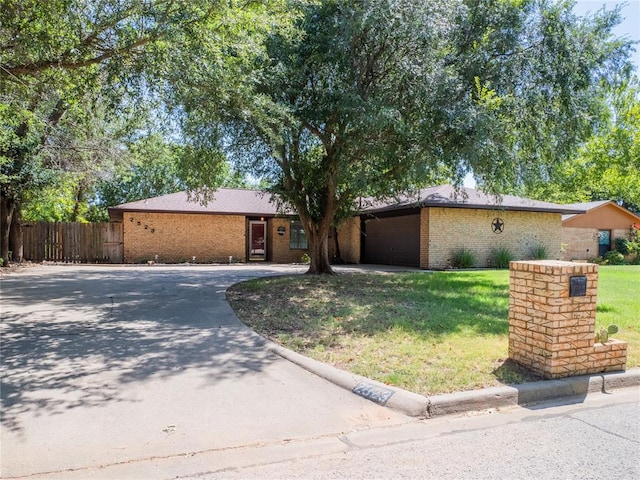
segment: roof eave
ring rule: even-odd
[[[379,213],[400,210],[436,207],[443,208],[476,209],[487,210],[517,211],[550,213],[569,214],[575,214],[586,213],[586,210],[569,208],[555,208],[528,206],[521,206],[487,205],[450,203],[430,202],[426,201],[415,204],[408,204],[391,206],[364,210],[363,213]]]
[[[149,208],[129,208],[112,207],[108,209],[111,216],[111,212],[118,213],[122,216],[125,212],[142,213],[152,213],[175,214],[195,214],[204,215],[249,216],[253,217],[257,216],[268,217],[273,217],[282,215],[285,216],[289,216],[293,215],[292,213],[282,212],[242,212],[206,211],[184,210],[171,209]]]

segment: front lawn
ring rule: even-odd
[[[539,379],[508,360],[508,271],[484,270],[480,271],[388,274],[346,274],[329,277],[291,276],[253,280],[233,286],[227,296],[238,317],[258,332],[291,349],[316,359],[373,379],[426,395],[481,388]],[[640,366],[640,266],[600,267],[597,326],[616,323],[621,331],[614,337],[628,341],[628,368]]]

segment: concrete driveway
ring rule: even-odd
[[[414,421],[407,417],[360,398],[266,351],[264,340],[239,322],[225,300],[225,289],[233,283],[257,276],[303,272],[303,267],[270,265],[240,265],[232,266],[65,266],[37,267],[1,278],[1,371],[2,377],[1,478],[59,474],[87,478],[109,477],[109,466],[138,463],[144,478],[165,478],[161,459],[188,458],[199,454],[244,446],[276,444],[290,440],[329,437],[351,431]]]

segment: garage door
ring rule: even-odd
[[[364,227],[365,234],[364,239],[364,263],[410,266],[418,267],[420,262],[420,214],[386,218],[378,218],[365,220]]]

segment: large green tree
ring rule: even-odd
[[[127,161],[121,163],[97,181],[89,199],[90,203],[89,219],[93,221],[106,221],[108,217],[108,207],[184,190],[188,187],[183,179],[189,175],[183,171],[183,160],[190,147],[166,141],[160,133],[155,133],[128,143],[122,154],[128,157]],[[220,177],[214,180],[216,185],[228,187],[248,187],[248,182],[236,172],[231,171],[229,164],[225,163],[215,170]]]
[[[603,89],[604,100],[608,108],[606,121],[567,160],[558,164],[542,181],[526,184],[523,193],[533,198],[546,199],[562,203],[572,203],[602,200],[612,200],[633,211],[640,214],[640,82],[637,77],[630,77],[618,85]]]
[[[218,142],[238,165],[270,180],[274,194],[295,209],[307,233],[311,259],[309,273],[331,273],[327,247],[329,230],[360,204],[362,197],[384,198],[447,177],[458,183],[471,171],[485,189],[495,191],[543,173],[570,153],[576,144],[590,132],[603,107],[594,91],[626,62],[629,45],[612,38],[611,29],[619,20],[619,11],[603,12],[589,19],[577,18],[571,11],[572,2],[536,0],[357,0],[295,1],[297,12],[295,30],[271,35],[263,50],[249,62],[235,62],[230,72],[240,79],[225,96],[213,89],[206,51],[186,83],[175,82],[175,92],[183,106],[194,143]]]
[[[64,131],[61,123],[65,116],[73,116],[77,122],[83,118],[83,109],[94,99],[107,100],[103,105],[116,107],[125,91],[134,86],[134,75],[129,75],[138,56],[149,46],[164,36],[172,24],[181,20],[183,2],[164,1],[108,0],[95,1],[57,0],[42,2],[35,0],[1,0],[0,9],[0,119],[2,130],[0,141],[0,186],[2,237],[0,256],[7,258],[11,238],[15,259],[20,259],[21,243],[20,226],[21,206],[26,196],[44,187],[60,176],[51,173],[57,169],[73,170],[88,157],[66,147],[70,144],[68,136],[72,122],[68,122]]]
[[[277,26],[279,10],[268,10],[283,4],[280,0],[241,2],[222,2],[215,0],[29,0],[0,0],[0,193],[2,234],[0,256],[6,258],[12,243],[15,257],[19,259],[21,247],[20,218],[22,203],[30,196],[61,178],[85,181],[86,175],[61,175],[60,170],[81,174],[88,157],[69,147],[79,143],[70,141],[66,134],[82,137],[87,128],[68,121],[62,134],[64,118],[72,114],[78,122],[87,104],[100,98],[103,106],[116,115],[146,102],[169,72],[183,73],[185,65],[174,62],[173,51],[202,41],[203,36],[218,54],[211,70],[228,60],[234,62],[228,49],[242,49],[242,42],[262,25]],[[214,161],[199,170],[199,184],[219,178]],[[194,184],[194,175],[188,172],[186,185]],[[70,130],[72,124],[80,127],[75,133]],[[208,152],[200,145],[199,152]],[[220,158],[209,153],[209,158]]]

